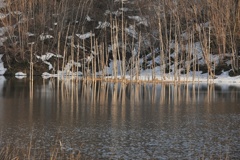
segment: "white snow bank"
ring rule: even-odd
[[[81,67],[81,63],[73,61],[74,60],[70,60],[65,66],[63,70],[61,72],[60,70],[56,72],[58,73],[56,74],[51,74],[47,72],[44,72],[42,75],[43,78],[58,77],[58,78],[60,77],[75,76],[81,76],[84,74],[80,71],[76,72],[71,71],[73,67]],[[47,61],[43,62],[46,63],[46,64],[50,62],[45,62]]]
[[[17,72],[16,74],[15,72],[15,77],[19,79],[23,79],[23,78],[27,77],[27,74],[22,72]]]
[[[42,74],[42,78],[47,79],[53,77],[61,79],[63,79],[67,77],[75,77],[73,78],[78,77],[83,75],[83,73],[79,71],[80,72],[69,72],[67,73],[62,71],[58,71],[58,73],[56,74],[51,74],[47,72],[45,72]]]
[[[4,68],[4,66],[2,60],[2,58],[3,54],[0,54],[0,75],[3,75],[6,71],[8,69]]]
[[[3,86],[6,79],[4,76],[0,76],[0,91],[2,91],[2,86]]]

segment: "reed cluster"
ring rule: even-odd
[[[61,145],[52,146],[50,150],[51,151],[49,151],[42,149],[36,149],[32,146],[30,146],[31,144],[27,147],[22,147],[24,146],[19,147],[15,146],[13,144],[9,144],[1,148],[0,153],[0,158],[3,160],[38,160],[42,159],[57,160],[66,160],[64,159],[71,160],[79,160],[86,159],[87,160],[94,159],[87,156],[76,151],[69,151],[62,149]]]
[[[9,15],[5,18],[0,19],[2,26],[8,27],[7,40],[4,44],[5,62],[10,73],[16,71],[17,63],[24,64],[27,72],[32,75],[41,74],[41,71],[48,70],[46,64],[40,63],[36,57],[51,52],[57,55],[62,55],[51,59],[51,63],[53,67],[50,72],[55,73],[60,70],[65,71],[65,74],[80,73],[74,74],[94,79],[99,78],[103,79],[110,75],[115,79],[126,79],[126,76],[132,80],[138,80],[141,76],[141,71],[151,68],[151,74],[150,79],[155,80],[157,75],[161,75],[162,80],[166,79],[170,73],[174,75],[174,81],[180,80],[180,74],[192,74],[193,80],[196,80],[196,71],[208,72],[209,78],[213,78],[224,71],[229,70],[231,75],[239,75],[240,31],[240,16],[239,11],[240,5],[239,1],[232,0],[228,1],[198,0],[184,0],[170,1],[162,0],[160,1],[152,0],[147,3],[143,1],[112,1],[96,2],[92,0],[54,0],[50,1],[42,0],[32,0],[28,1],[22,0],[8,1],[7,6],[1,11]]]

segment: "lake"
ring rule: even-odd
[[[240,86],[221,85],[191,84],[148,84],[101,82],[48,79],[35,78],[32,84],[28,79],[0,78],[0,148],[12,144],[20,150],[23,148],[28,148],[31,144],[31,153],[39,153],[34,150],[43,151],[43,154],[50,156],[54,146],[59,145],[66,153],[73,154],[80,153],[92,159],[193,159],[222,158],[237,159],[240,155]]]

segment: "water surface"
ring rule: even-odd
[[[59,81],[55,79],[45,80],[39,78],[31,85],[27,79],[20,80],[12,78],[7,80],[0,79],[0,146],[12,143],[20,147],[27,146],[31,140],[34,148],[48,150],[57,143],[61,143],[64,149],[70,152],[79,152],[96,159],[100,158],[107,159],[195,159],[210,157],[227,157],[232,159],[240,157],[240,87],[236,86],[226,86],[195,84],[183,85],[165,84],[131,84],[99,82],[90,82]]]

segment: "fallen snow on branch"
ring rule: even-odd
[[[130,11],[134,11],[132,9],[126,8],[119,8],[119,10],[125,12]]]
[[[102,29],[106,28],[110,26],[110,23],[108,22],[103,22],[99,21],[98,23],[98,27],[97,25],[96,29]]]
[[[51,35],[45,34],[43,33],[39,36],[41,41],[43,41],[47,39],[51,39],[55,38]]]
[[[128,16],[129,19],[132,19],[136,21],[137,22],[139,23],[136,25],[144,24],[142,25],[148,26],[148,22],[146,18],[138,16]]]
[[[60,58],[64,58],[62,56],[58,54],[55,54],[48,52],[44,55],[39,56],[37,54],[36,56],[37,59],[41,59],[43,62],[49,66],[49,70],[53,69],[53,67],[51,63],[47,61],[53,57]]]
[[[36,35],[30,32],[26,32],[26,35],[29,37],[35,36]]]
[[[130,36],[136,39],[137,39],[138,35],[138,33],[136,31],[134,26],[132,25],[131,25],[127,28],[125,28],[125,32]]]
[[[43,60],[41,61],[46,61],[53,57],[60,58],[64,58],[62,56],[58,54],[55,54],[48,52],[44,55],[39,56],[37,54],[36,56],[37,58]]]
[[[88,16],[87,14],[86,19],[88,22],[93,21],[89,15]]]
[[[95,34],[90,32],[83,34],[76,34],[76,36],[83,40],[91,37],[95,36]]]

